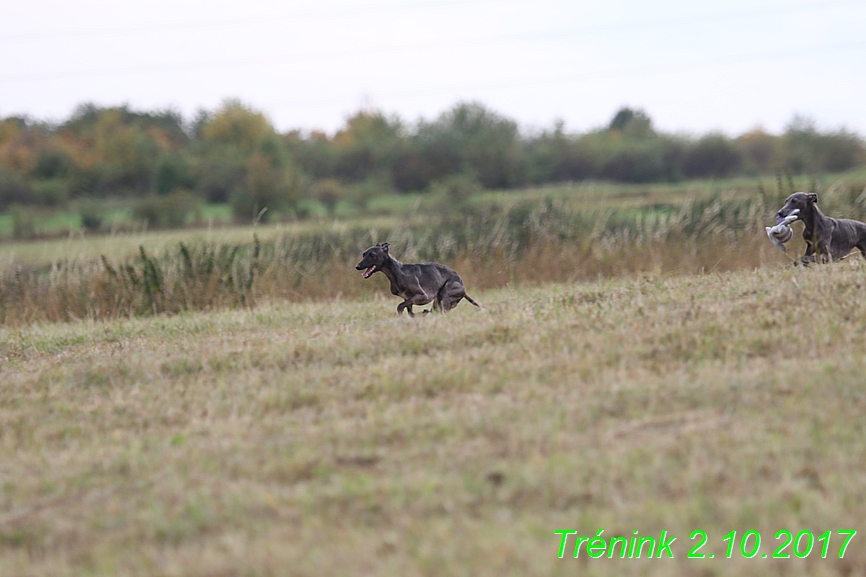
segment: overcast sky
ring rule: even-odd
[[[617,109],[625,105],[646,110],[659,130],[698,134],[717,129],[734,136],[758,126],[779,133],[797,113],[811,118],[823,129],[847,128],[866,136],[866,3],[862,0],[593,1],[567,0],[315,0],[311,1],[225,0],[29,0],[0,2],[0,117],[23,114],[38,120],[63,121],[83,102],[106,106],[126,104],[137,110],[174,109],[191,119],[198,109],[215,110],[226,98],[237,98],[266,114],[278,130],[337,130],[351,113],[370,106],[412,122],[422,117],[431,120],[460,101],[476,100],[519,122],[522,128],[546,128],[562,118],[568,131],[583,131],[607,124]]]

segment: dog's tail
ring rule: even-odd
[[[469,296],[469,295],[464,293],[464,295],[463,295],[466,300],[477,307],[481,308],[481,306],[470,297]]]

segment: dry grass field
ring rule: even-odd
[[[130,319],[0,327],[0,576],[165,576],[714,575],[862,575],[866,570],[866,263],[853,259],[833,265],[674,276],[644,275],[605,281],[481,291],[468,290],[484,309],[463,304],[450,314],[398,319],[384,279],[373,277],[383,294],[373,299],[291,303],[276,299],[249,309]],[[592,537],[602,528],[604,537],[674,535],[673,559],[572,558],[573,536],[559,559],[560,529]],[[818,541],[809,556],[767,560],[784,542],[773,537],[781,530],[832,533],[826,559]],[[752,529],[764,538],[756,558],[743,558],[739,538]],[[709,540],[699,552],[715,558],[687,559],[695,530],[705,531]],[[858,532],[840,560],[841,530]],[[733,558],[726,558],[724,536],[737,530]]]

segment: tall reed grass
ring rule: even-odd
[[[434,260],[454,266],[463,276],[469,292],[480,289],[614,277],[638,273],[673,274],[753,268],[772,263],[783,265],[791,258],[778,253],[767,240],[762,227],[771,223],[789,188],[780,180],[775,193],[763,191],[751,198],[691,200],[676,208],[585,210],[576,201],[564,199],[467,209],[461,214],[431,213],[426,224],[373,229],[348,228],[338,232],[286,234],[262,244],[256,236],[244,244],[179,244],[176,249],[154,257],[142,248],[136,257],[113,261],[103,256],[100,260],[62,259],[45,270],[13,266],[0,271],[0,324],[102,319],[234,307],[252,307],[259,299],[320,300],[361,296],[386,289],[385,279],[363,280],[353,266],[366,246],[388,240],[394,255],[405,262]],[[866,189],[839,184],[821,193],[821,205],[827,212],[862,219],[866,213]]]

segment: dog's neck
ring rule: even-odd
[[[396,284],[396,274],[398,274],[403,264],[388,253],[384,262],[380,265],[380,269],[386,276],[392,284]]]
[[[816,204],[812,204],[810,208],[811,209],[800,213],[800,220],[802,220],[804,225],[804,233],[806,230],[811,237],[815,234],[817,224],[826,218],[820,209]]]

